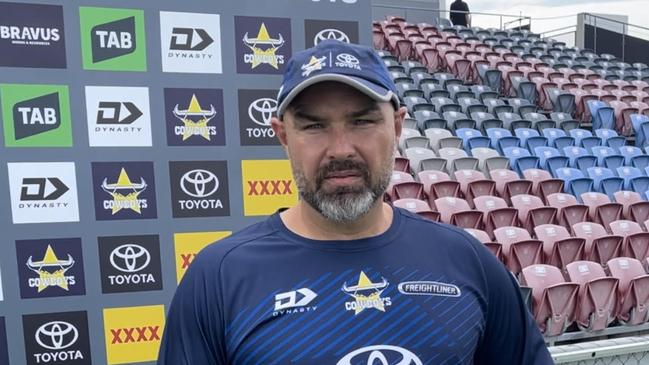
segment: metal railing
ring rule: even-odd
[[[607,340],[584,342],[578,344],[550,347],[549,348],[552,357],[556,364],[585,365],[592,365],[599,364],[603,365],[614,364],[637,365],[645,365],[649,364],[649,336],[639,336],[635,337],[629,337]]]
[[[599,28],[615,32],[620,33],[621,37],[621,56],[622,61],[626,61],[627,36],[631,36],[649,41],[649,28],[620,21],[603,16],[589,13],[583,13],[584,20],[584,24],[593,26],[593,51],[599,54],[597,46],[597,32]]]

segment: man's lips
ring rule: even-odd
[[[327,174],[325,178],[328,179],[339,179],[353,177],[358,177],[362,175],[357,171],[353,171],[349,170],[350,171],[340,171],[334,172]]]

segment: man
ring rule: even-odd
[[[330,40],[294,55],[288,65],[278,97],[278,116],[271,123],[288,156],[301,198],[298,204],[202,250],[185,275],[170,306],[158,363],[162,365],[291,364],[330,365],[512,364],[553,364],[540,333],[524,305],[515,280],[488,250],[461,229],[428,221],[406,211],[390,207],[381,200],[392,174],[394,153],[407,109],[399,106],[396,89],[382,60],[369,48]]]
[[[455,25],[460,25],[468,27],[471,23],[470,19],[469,8],[467,3],[461,0],[456,0],[451,3],[450,10],[451,10],[450,17],[451,22]]]

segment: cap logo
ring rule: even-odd
[[[344,67],[354,69],[361,71],[362,70],[359,64],[360,63],[358,59],[354,56],[350,54],[345,53],[341,53],[336,56],[337,63],[336,61],[335,65],[338,67]]]
[[[322,58],[317,58],[314,56],[312,56],[308,63],[305,64],[301,66],[302,71],[303,69],[302,75],[303,77],[307,77],[313,72],[318,70],[322,70],[322,68],[326,65],[325,61],[327,57],[325,56],[320,57]]]

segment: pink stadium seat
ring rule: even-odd
[[[550,224],[545,224],[533,228],[537,238],[543,242],[544,262],[549,265],[555,266],[559,268],[563,268],[568,264],[575,261],[579,261],[584,259],[585,243],[585,239],[576,237],[571,237],[567,229],[562,226]]]
[[[532,265],[522,269],[521,284],[532,288],[532,294],[534,306],[534,310],[533,315],[542,333],[546,336],[556,336],[562,334],[574,321],[577,305],[579,285],[575,283],[567,283],[563,277],[561,271],[556,267],[548,265]]]
[[[534,227],[545,224],[554,224],[557,214],[557,208],[545,206],[539,197],[527,194],[522,194],[511,197],[512,206],[518,210],[518,217],[522,227],[526,229],[532,234]]]
[[[417,214],[434,221],[439,221],[440,214],[431,210],[427,202],[421,200],[409,198],[406,198],[393,201],[393,205],[410,211]]]
[[[610,235],[602,225],[590,222],[575,223],[572,227],[575,237],[585,238],[585,260],[596,262],[604,266],[607,265],[608,260],[620,256],[622,251],[624,237],[617,235]]]
[[[635,325],[642,324],[649,321],[649,276],[645,272],[641,262],[635,259],[623,257],[613,259],[608,262],[608,266],[611,276],[619,280],[618,291],[618,319],[623,323],[627,325]]]
[[[503,254],[507,268],[515,274],[520,273],[523,268],[531,265],[540,264],[543,246],[541,241],[531,238],[530,233],[519,227],[501,227],[494,230],[495,240],[503,245]]]
[[[395,157],[394,170],[403,172],[410,173],[411,169],[410,166],[410,162],[408,158],[402,157]]]
[[[503,261],[502,248],[502,244],[493,241],[486,232],[478,229],[465,228],[464,230],[470,234],[483,244],[501,261]]]
[[[463,199],[459,198],[443,197],[435,200],[432,207],[441,214],[440,218],[442,222],[452,224],[462,228],[472,228],[479,229],[482,221],[482,213],[471,209],[468,203]]]
[[[465,198],[470,205],[474,206],[473,201],[475,197],[487,195],[491,196],[495,195],[496,189],[496,185],[494,181],[486,179],[484,174],[482,172],[474,170],[459,170],[454,173],[455,178],[460,184],[460,188]]]
[[[588,216],[589,208],[586,206],[578,203],[574,195],[563,193],[556,193],[546,196],[548,205],[558,208],[557,219],[557,224],[567,227],[571,227],[576,223],[588,221]]]
[[[649,256],[649,232],[644,232],[639,224],[635,222],[626,220],[618,220],[610,223],[610,227],[613,233],[625,237],[622,253],[624,256],[641,260]]]
[[[406,198],[418,199],[423,200],[427,198],[424,192],[424,186],[422,183],[411,181],[413,182],[403,182],[396,184],[394,184],[392,188],[391,199],[393,201]]]
[[[581,198],[585,205],[589,207],[589,216],[591,221],[603,225],[604,227],[608,226],[612,222],[621,219],[623,208],[622,204],[616,203],[612,203],[606,194],[594,192],[581,193]]]
[[[525,179],[521,179],[515,171],[507,169],[494,169],[490,174],[496,185],[496,190],[498,194],[509,203],[511,201],[511,197],[520,194],[531,194],[533,185],[532,181]]]
[[[460,197],[461,194],[460,185],[457,181],[452,181],[449,176],[449,175],[444,172],[435,170],[425,170],[418,173],[419,181],[424,185],[424,189],[429,198],[429,205],[433,206],[434,200],[444,197]]]
[[[516,226],[518,223],[518,211],[514,208],[510,208],[505,201],[501,198],[493,196],[481,196],[474,199],[475,209],[483,213],[484,215],[483,219],[486,232],[491,236],[493,236],[493,230],[500,227],[509,226]]]
[[[577,261],[567,265],[567,271],[570,281],[580,285],[579,297],[579,301],[576,321],[581,330],[594,331],[603,330],[615,319],[616,313],[618,282],[617,278],[606,277],[604,270],[598,263],[587,261]]]
[[[563,192],[564,181],[560,179],[554,179],[548,171],[539,169],[527,169],[523,172],[524,178],[532,182],[532,194],[539,196],[543,200],[547,203],[547,196],[551,194]]]
[[[623,215],[625,219],[637,222],[643,222],[649,219],[649,202],[643,199],[639,193],[631,191],[619,191],[614,193],[614,197],[617,203],[621,203],[623,206]]]

